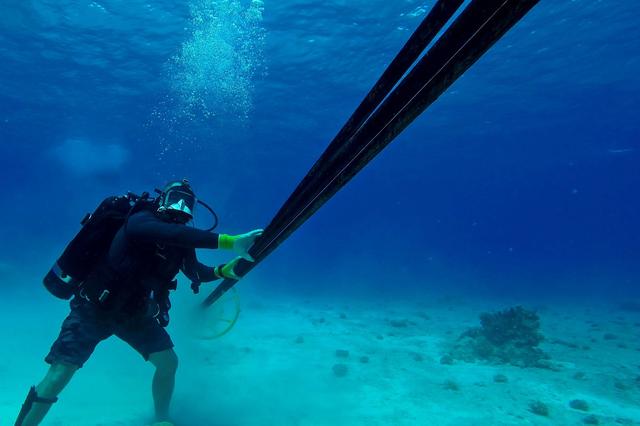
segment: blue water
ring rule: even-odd
[[[39,280],[78,227],[78,221],[107,195],[152,190],[175,178],[188,177],[200,197],[210,203],[220,216],[219,232],[237,233],[266,225],[434,3],[430,1],[196,0],[185,2],[4,0],[0,6],[0,168],[3,176],[0,269],[7,294],[36,294],[49,304]],[[438,293],[496,300],[504,298],[555,302],[593,299],[610,304],[640,296],[640,201],[637,194],[640,181],[640,3],[633,1],[543,0],[399,137],[252,274],[261,284],[253,293],[329,297],[335,300],[418,297]],[[203,227],[210,219],[203,209],[195,222]],[[225,260],[225,255],[202,253],[203,260]]]

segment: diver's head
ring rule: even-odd
[[[193,191],[187,179],[169,182],[160,193],[157,212],[164,219],[173,222],[185,224],[193,219],[193,212],[197,200]]]

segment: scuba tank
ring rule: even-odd
[[[135,211],[152,205],[156,200],[148,198],[149,194],[145,192],[140,196],[130,193],[124,196],[111,196],[102,201],[93,213],[85,215],[81,222],[82,228],[68,244],[63,252],[43,279],[44,285],[51,294],[62,299],[69,299],[78,292],[79,288],[93,269],[107,253],[114,237],[117,232],[126,222],[128,218]]]

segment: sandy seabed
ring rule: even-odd
[[[245,301],[238,324],[229,334],[214,340],[198,339],[200,325],[210,320],[190,316],[195,302],[184,292],[174,298],[173,320],[169,328],[180,360],[173,410],[176,426],[313,425],[640,425],[640,313],[619,311],[612,305],[546,303],[530,306],[538,311],[546,341],[541,345],[558,368],[554,370],[459,362],[444,365],[441,360],[458,336],[468,328],[479,324],[479,313],[527,303],[481,302],[447,297],[424,303],[413,301],[369,301],[334,298],[330,301],[300,298]],[[44,426],[136,426],[148,424],[152,410],[150,383],[154,369],[124,343],[113,338],[100,344],[90,361],[78,372],[44,422]],[[39,301],[5,300],[0,305],[3,318],[0,375],[0,425],[11,425],[30,385],[39,381],[47,367],[42,361],[67,311],[66,303],[47,298]],[[533,413],[530,406],[536,400],[548,406],[548,416]],[[572,399],[586,402],[586,411],[570,407]]]

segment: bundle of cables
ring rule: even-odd
[[[463,0],[439,0],[431,10],[327,148],[276,214],[250,252],[256,262],[241,261],[235,271],[241,278],[272,252],[348,182],[421,114],[508,31],[536,5],[539,0],[472,0],[462,8]],[[236,280],[226,279],[218,285],[202,303],[204,308],[210,306],[236,284]],[[436,37],[445,28],[441,35]]]

